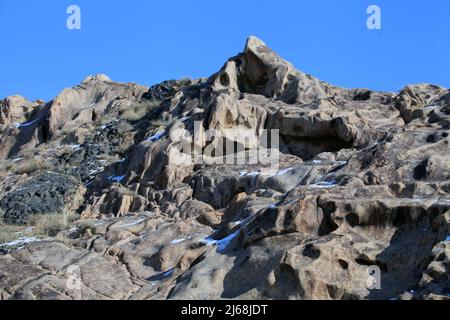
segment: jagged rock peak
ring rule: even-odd
[[[84,84],[92,81],[105,82],[110,82],[112,81],[107,75],[103,74],[98,74],[94,75],[90,75],[85,78],[82,82],[82,84]]]
[[[295,69],[293,65],[282,58],[257,37],[252,36],[247,39],[244,51],[236,57],[230,59],[221,70],[213,76],[212,80],[217,89],[222,90],[226,88],[242,93],[258,94],[291,104],[296,103],[310,103],[328,97],[332,90],[331,86],[313,77]]]

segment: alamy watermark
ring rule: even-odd
[[[370,291],[381,290],[382,286],[381,271],[380,267],[377,265],[370,265],[366,267],[366,271],[359,276],[355,276],[355,272],[351,279],[347,279],[347,282],[353,287],[359,289],[366,289]],[[344,271],[349,269],[350,267],[349,263],[340,258],[340,254],[332,247],[330,254],[331,263],[329,264],[331,277],[331,282],[337,283],[343,279],[338,270]]]
[[[367,276],[366,285],[367,289],[372,290],[381,290],[381,270],[379,266],[375,265],[367,267]]]
[[[381,17],[381,8],[377,5],[370,5],[367,9],[367,13],[369,16],[367,20],[367,28],[370,30],[381,30],[382,26]]]
[[[366,21],[366,25],[369,30],[382,30],[381,10],[380,6],[373,4],[368,6],[366,12],[369,16]],[[68,16],[66,21],[66,25],[69,30],[81,30],[81,8],[77,5],[74,4],[67,7],[66,12],[69,16]]]
[[[79,6],[77,5],[71,5],[67,7],[66,13],[69,15],[66,21],[66,25],[69,30],[80,30],[81,28],[81,10]]]
[[[67,274],[66,287],[67,289],[71,291],[81,291],[81,270],[79,266],[75,265],[72,265],[67,268],[66,276]]]
[[[193,132],[183,128],[176,128],[167,133],[171,143],[171,147],[169,151],[170,157],[175,165],[180,166],[189,166],[198,164],[223,165],[259,165],[264,167],[268,167],[272,170],[279,168],[279,152],[280,148],[279,144],[280,138],[278,129],[263,129],[259,130],[243,128],[231,129],[204,129],[202,121],[195,121],[194,124]],[[167,134],[163,133],[152,137],[147,141],[155,141]]]

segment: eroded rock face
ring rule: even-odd
[[[133,84],[116,83],[104,75],[89,76],[77,87],[64,90],[54,101],[31,103],[20,97],[10,97],[2,102],[0,114],[3,168],[0,196],[4,223],[25,224],[29,215],[55,213],[67,208],[80,214],[80,219],[53,239],[26,236],[0,246],[0,298],[8,299],[449,299],[450,146],[450,93],[448,89],[428,84],[408,86],[398,94],[335,87],[297,70],[257,38],[250,36],[242,53],[228,60],[221,70],[207,79],[167,81],[149,88]],[[279,145],[263,145],[265,131],[279,131]],[[262,149],[277,159],[278,166],[262,161],[256,151]],[[33,159],[41,159],[47,167],[23,168]],[[78,281],[76,287],[66,284],[75,276]],[[199,155],[203,156],[190,163],[190,154]],[[237,147],[231,151],[222,147],[228,143]]]

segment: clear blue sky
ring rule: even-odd
[[[217,71],[227,59],[241,51],[248,35],[257,35],[283,57],[292,62],[297,68],[334,84],[346,87],[366,87],[379,90],[396,91],[408,83],[430,82],[450,87],[450,0],[417,0],[276,0],[179,0],[165,1],[143,0],[114,1],[100,0],[13,0],[0,0],[0,97],[19,93],[30,99],[51,99],[64,88],[76,85],[88,74],[105,73],[115,81],[132,82],[149,85],[168,79],[208,76]],[[382,10],[382,31],[371,31],[366,28],[366,10],[369,4],[378,4]],[[66,8],[72,4],[80,5],[82,12],[82,29],[73,31],[66,29]]]

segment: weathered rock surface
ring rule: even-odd
[[[450,147],[450,90],[430,84],[410,85],[398,94],[336,87],[297,70],[257,38],[250,36],[243,52],[228,60],[221,70],[207,79],[167,81],[149,88],[133,84],[116,83],[104,75],[89,76],[79,86],[65,90],[51,102],[29,102],[20,97],[9,97],[0,103],[1,180],[0,204],[4,224],[26,225],[30,216],[60,213],[64,210],[76,211],[81,219],[52,239],[40,237],[24,238],[0,245],[0,298],[5,299],[411,299],[449,299]],[[279,145],[263,143],[267,131],[279,132]],[[263,150],[278,160],[277,166],[260,158],[257,150]],[[41,165],[25,166],[38,160]],[[193,153],[197,162],[188,161]]]

